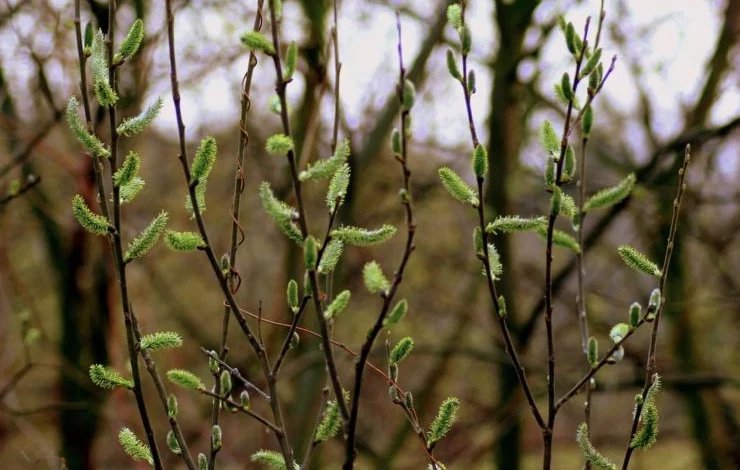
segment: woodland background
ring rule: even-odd
[[[606,1],[605,53],[618,55],[617,70],[595,105],[596,122],[589,153],[589,192],[614,184],[633,170],[639,182],[633,197],[587,221],[587,300],[593,331],[605,337],[610,325],[625,318],[629,303],[646,300],[652,287],[617,263],[615,247],[627,242],[662,260],[677,170],[686,142],[694,147],[685,209],[673,262],[657,360],[667,391],[660,399],[662,433],[656,447],[634,459],[634,469],[740,469],[740,185],[740,1],[653,2],[640,10],[632,0]],[[86,376],[90,363],[110,363],[123,369],[126,359],[122,319],[107,241],[89,235],[73,221],[69,205],[73,193],[94,193],[92,167],[62,121],[66,99],[78,91],[78,71],[70,0],[4,0],[0,6],[0,280],[0,459],[4,468],[132,469],[116,442],[118,428],[139,423],[134,403],[123,391],[109,393],[95,388]],[[436,454],[453,468],[514,470],[536,468],[540,438],[528,414],[493,321],[470,239],[474,218],[446,195],[435,174],[443,164],[469,175],[463,97],[444,67],[444,51],[454,34],[445,24],[445,1],[340,1],[341,131],[352,143],[353,188],[340,220],[363,226],[402,221],[398,177],[388,141],[397,119],[394,7],[402,13],[406,61],[417,91],[410,162],[418,228],[415,251],[401,288],[411,310],[395,335],[412,334],[417,345],[400,376],[428,422],[441,398],[453,394],[462,400],[460,420]],[[569,62],[555,19],[562,12],[577,25],[598,11],[598,1],[471,1],[468,17],[476,37],[472,55],[479,85],[473,100],[494,170],[485,202],[494,213],[532,215],[547,209],[536,130],[545,118],[561,123],[564,113],[551,88]],[[209,132],[217,136],[220,155],[209,184],[207,220],[217,249],[227,251],[241,81],[248,55],[237,39],[252,24],[256,2],[186,0],[176,2],[183,102],[190,148]],[[143,227],[159,209],[168,209],[177,223],[187,224],[168,84],[162,2],[121,0],[118,31],[124,31],[135,17],[144,18],[147,34],[144,49],[120,74],[121,114],[130,116],[161,95],[166,104],[152,131],[139,135],[131,144],[144,158],[142,173],[148,185],[125,213],[127,227]],[[266,179],[285,197],[291,188],[283,162],[264,154],[264,138],[278,131],[279,119],[269,110],[275,71],[265,64],[258,66],[252,98],[243,218],[246,239],[240,250],[240,304],[271,319],[285,320],[284,293],[288,278],[301,278],[299,255],[258,206],[257,184]],[[199,254],[179,255],[160,247],[129,270],[132,294],[144,328],[170,329],[182,333],[186,346],[157,359],[163,367],[185,366],[207,377],[207,365],[197,346],[214,347],[218,340],[222,299]],[[318,157],[328,153],[334,77],[327,53],[332,1],[286,0],[284,33],[299,43],[299,67],[290,94],[297,146]],[[543,300],[544,244],[535,234],[496,239],[506,272],[499,288],[507,299],[511,327],[536,390],[544,392]],[[389,401],[385,384],[369,373],[360,427],[360,469],[418,469],[424,461],[401,414]],[[627,438],[634,394],[641,388],[647,337],[642,331],[627,343],[625,361],[600,373],[594,407],[593,441],[606,455],[619,455]],[[284,370],[282,389],[296,445],[306,439],[320,398],[323,361],[317,342],[306,336]],[[372,257],[387,265],[401,252],[401,236],[380,249],[349,249],[334,284],[354,290],[352,306],[337,323],[335,337],[350,347],[360,344],[377,304],[362,288],[359,268]],[[581,375],[583,364],[576,319],[574,257],[560,249],[556,254],[556,337],[563,389]],[[221,469],[249,468],[249,453],[273,445],[271,436],[241,417],[228,416],[223,420],[225,449],[220,455]],[[556,431],[556,468],[580,468],[573,435],[583,412],[578,398],[569,404]],[[180,393],[180,416],[194,448],[207,446],[209,401]],[[107,2],[83,1],[83,17],[107,31]],[[235,334],[231,359],[248,374],[254,363]],[[16,181],[26,186],[28,174],[39,178],[19,199],[3,200]],[[319,468],[327,468],[342,446],[322,448]],[[265,324],[265,341],[282,341],[283,329]],[[312,205],[323,204],[323,193],[307,185]],[[340,367],[350,369],[353,358],[339,355]],[[383,364],[382,344],[371,360]],[[170,454],[169,468],[181,464]]]

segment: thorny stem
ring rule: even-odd
[[[653,384],[656,365],[657,336],[663,309],[665,305],[665,290],[676,236],[681,204],[687,187],[685,182],[687,170],[691,157],[691,146],[687,144],[685,150],[683,163],[678,173],[678,187],[676,196],[673,202],[673,210],[666,250],[661,271],[660,287],[661,300],[656,313],[654,322],[652,327],[647,362],[645,368],[645,381],[642,393],[643,401],[636,406],[628,442],[623,463],[622,470],[627,470],[633,450],[630,443],[637,430],[640,420],[640,416],[648,391]]]
[[[324,315],[316,269],[309,269],[309,280],[313,294],[313,301],[321,334],[322,346],[330,380],[334,394],[337,399],[338,407],[345,423],[349,416],[347,408],[343,398],[341,383],[333,354],[327,322]],[[276,17],[274,6],[274,0],[269,1],[271,19],[272,39],[274,48],[276,52],[272,57],[276,73],[276,91],[281,104],[281,120],[285,136],[291,136],[286,93],[287,82],[283,79],[282,66],[278,52],[280,48],[279,33],[279,23]],[[294,150],[290,150],[287,155],[296,202],[299,215],[298,222],[304,240],[309,235],[308,224],[303,201],[301,182],[298,177],[297,160]]]
[[[229,264],[228,287],[234,294],[238,289],[241,283],[235,268],[237,251],[244,240],[244,232],[240,223],[240,215],[241,199],[245,186],[245,180],[243,167],[246,150],[249,140],[249,135],[246,128],[247,122],[247,114],[251,107],[250,93],[254,70],[257,64],[257,58],[254,52],[250,52],[247,70],[242,80],[241,107],[239,125],[239,138],[231,211],[232,220],[229,257]],[[219,350],[219,357],[224,360],[228,352],[227,340],[229,328],[230,310],[226,305],[222,319],[222,329]],[[257,11],[253,26],[253,31],[259,31],[262,26],[262,9],[264,0],[258,0]],[[211,425],[214,426],[219,424],[221,406],[217,401],[213,401],[211,415]],[[220,448],[215,448],[211,441],[208,469],[215,470],[215,464],[216,456]],[[217,373],[214,373],[215,393],[220,394],[220,381]]]
[[[402,169],[403,187],[403,195],[401,199],[405,211],[407,230],[407,237],[405,247],[398,267],[395,273],[390,289],[387,293],[382,294],[383,304],[374,325],[367,334],[366,339],[361,348],[360,357],[355,363],[355,376],[353,390],[351,397],[351,410],[349,422],[346,428],[347,437],[346,441],[344,469],[349,470],[353,468],[356,455],[355,444],[363,377],[365,366],[375,340],[383,327],[383,323],[391,306],[396,293],[401,282],[410,256],[414,249],[414,238],[416,230],[416,224],[414,220],[410,188],[410,177],[411,173],[408,167],[408,140],[407,129],[410,110],[403,107],[406,72],[403,61],[403,57],[400,16],[396,12],[396,21],[398,37],[397,47],[399,64],[399,80],[397,86],[398,100],[402,108],[401,117],[401,155],[397,157]]]
[[[240,310],[226,278],[221,269],[210,242],[200,210],[195,192],[198,181],[192,181],[185,140],[185,128],[181,112],[179,85],[177,74],[174,32],[174,17],[172,5],[172,0],[165,0],[171,85],[178,130],[179,144],[179,156],[184,176],[188,184],[188,190],[198,230],[204,242],[203,250],[206,254],[213,272],[226,299],[226,302],[245,336],[256,354],[261,368],[267,380],[270,398],[269,402],[273,413],[276,425],[280,432],[274,432],[286,462],[293,462],[293,452],[288,440],[283,415],[278,396],[275,382],[270,379],[270,369],[265,349],[254,335],[245,318],[241,315]]]

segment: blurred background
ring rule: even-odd
[[[631,199],[588,217],[586,225],[586,299],[592,333],[606,342],[610,326],[625,319],[631,302],[646,303],[655,281],[627,270],[615,255],[618,244],[631,243],[653,258],[662,260],[683,147],[691,142],[694,154],[658,348],[658,366],[666,387],[660,399],[661,433],[656,447],[634,457],[632,469],[740,469],[740,239],[740,73],[740,2],[733,0],[689,0],[681,2],[608,1],[602,41],[605,56],[618,55],[617,67],[595,105],[595,129],[589,144],[587,189],[590,194],[635,172],[638,183]],[[105,392],[91,385],[86,373],[90,363],[106,363],[126,371],[126,346],[115,276],[106,240],[88,235],[71,219],[70,200],[76,192],[95,199],[92,166],[63,123],[65,101],[80,90],[71,0],[5,0],[0,8],[0,462],[8,469],[138,469],[122,452],[115,439],[122,425],[141,430],[134,400],[124,391]],[[409,302],[409,314],[393,331],[393,340],[412,334],[416,350],[401,366],[400,383],[413,394],[423,422],[430,423],[441,399],[454,394],[462,401],[459,422],[435,452],[451,468],[516,470],[539,468],[541,441],[504,350],[471,241],[475,215],[448,196],[437,179],[437,168],[447,164],[472,181],[469,165],[470,144],[462,92],[445,67],[445,48],[458,42],[455,31],[445,25],[446,0],[339,2],[341,136],[351,141],[352,188],[340,222],[370,227],[405,223],[397,195],[402,177],[388,145],[390,132],[398,124],[395,10],[401,13],[405,61],[418,92],[409,162],[418,228],[416,246],[399,294]],[[560,129],[565,112],[552,87],[572,65],[556,20],[561,13],[580,30],[588,15],[598,16],[599,1],[471,0],[466,14],[474,39],[471,63],[479,79],[472,109],[492,164],[486,203],[489,214],[537,215],[547,211],[548,199],[542,184],[544,156],[538,142],[538,127],[548,118]],[[228,252],[241,85],[249,56],[237,38],[253,24],[257,1],[176,0],[178,59],[189,150],[208,133],[218,138],[219,159],[210,180],[205,217],[216,253]],[[137,16],[145,20],[147,36],[141,52],[120,73],[120,116],[132,116],[161,95],[165,109],[150,130],[124,142],[121,151],[136,150],[143,156],[142,176],[148,183],[136,201],[124,207],[124,238],[136,235],[161,208],[169,211],[172,229],[194,230],[183,204],[186,190],[177,158],[176,129],[169,86],[162,1],[120,0],[116,31],[123,33]],[[245,237],[236,267],[242,280],[237,296],[242,307],[276,321],[290,321],[284,298],[288,278],[302,279],[300,256],[260,208],[256,187],[265,179],[288,201],[292,192],[285,162],[265,155],[264,140],[279,129],[279,117],[270,110],[275,87],[272,64],[261,59],[252,89],[243,214]],[[156,355],[160,369],[185,366],[207,378],[209,369],[198,347],[218,347],[223,299],[202,254],[175,254],[160,246],[129,267],[130,290],[144,331],[173,330],[183,334],[185,347]],[[326,52],[332,19],[332,1],[284,0],[283,37],[299,44],[298,72],[288,91],[296,142],[305,161],[328,156],[334,105],[334,64]],[[505,267],[499,290],[507,299],[511,329],[538,398],[545,396],[545,351],[543,322],[544,244],[537,234],[496,238]],[[360,416],[359,469],[420,469],[426,464],[417,440],[378,375],[368,373]],[[604,454],[620,461],[628,437],[634,394],[641,389],[649,334],[641,330],[627,342],[624,361],[600,372],[592,406],[593,441]],[[353,349],[359,348],[381,305],[365,292],[359,272],[365,262],[376,258],[390,274],[404,249],[402,235],[380,247],[347,249],[333,287],[353,290],[352,303],[335,324],[335,339]],[[325,366],[317,340],[306,335],[283,369],[281,390],[295,448],[304,449],[321,399]],[[557,390],[564,393],[580,376],[585,368],[577,325],[574,257],[569,251],[555,251]],[[225,415],[220,469],[253,468],[248,456],[259,448],[275,448],[272,436],[240,415]],[[556,430],[555,468],[581,468],[580,452],[574,444],[575,428],[584,415],[581,396],[563,408]],[[208,448],[210,402],[192,394],[177,392],[187,437],[195,453]],[[230,336],[231,362],[255,381],[262,378],[250,349],[238,332]],[[313,230],[325,224],[324,185],[306,184]],[[84,0],[82,18],[107,31],[107,2]],[[313,468],[333,468],[343,449],[339,440],[320,447]],[[262,325],[264,339],[274,354],[286,332],[282,327]],[[349,381],[354,359],[338,350],[340,370]],[[167,421],[152,400],[156,428],[163,438]],[[384,368],[383,337],[370,361]],[[95,113],[100,135],[107,138],[105,115]],[[176,456],[165,452],[168,469],[183,466]],[[29,185],[23,196],[6,201],[6,194]]]

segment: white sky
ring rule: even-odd
[[[680,127],[683,107],[698,92],[717,33],[725,4],[725,0],[622,0],[629,13],[627,18],[617,18],[617,0],[607,0],[607,21],[628,32],[644,29],[649,31],[630,53],[639,59],[655,109],[654,129],[659,137],[666,139],[675,134]],[[393,12],[372,2],[344,1],[339,17],[342,67],[341,95],[343,113],[352,127],[357,126],[392,93],[397,71],[395,17]],[[196,140],[206,133],[238,121],[238,87],[246,60],[246,50],[239,60],[205,74],[194,84],[183,88],[182,105],[189,138]],[[416,113],[424,118],[415,120],[414,134],[418,140],[432,140],[450,148],[466,140],[467,129],[459,86],[448,76],[444,62],[444,48],[438,48],[429,64],[428,89],[421,88]],[[252,22],[243,23],[246,6],[236,5],[233,17],[191,9],[179,12],[177,36],[182,45],[193,47],[193,36],[196,29],[236,54],[239,50],[238,37]],[[467,17],[474,34],[473,60],[480,62],[494,56],[496,39],[491,23],[493,3],[489,0],[470,0]],[[611,105],[626,116],[636,115],[637,101],[633,79],[625,63],[618,61],[616,70],[607,84],[605,94]],[[572,68],[560,34],[556,32],[545,47],[542,64],[548,84],[542,86],[542,92],[552,97],[552,85],[564,71]],[[536,12],[537,19],[545,20],[565,10],[579,31],[587,15],[597,15],[599,0],[591,0],[574,7],[573,0],[544,1]],[[17,57],[18,41],[6,33],[0,40],[0,56],[4,63],[14,58],[20,66],[12,68],[11,88],[19,90],[28,82],[33,69],[28,58]],[[712,123],[720,123],[740,113],[740,95],[737,77],[726,79],[712,118]],[[427,28],[426,24],[406,17],[403,24],[405,62],[411,64]],[[491,81],[484,67],[475,65],[479,92],[474,97],[474,115],[483,132]],[[166,104],[156,126],[164,132],[174,132],[174,117],[168,80],[153,84],[147,102],[162,94]],[[269,62],[264,61],[257,75],[254,106],[266,107],[272,94],[272,71]],[[18,15],[15,22],[16,31],[41,46],[50,41],[43,29],[36,28],[29,16]],[[298,39],[301,29],[289,26],[302,16],[295,2],[287,1],[284,8],[286,40]],[[432,20],[438,1],[417,1],[414,6],[420,16]],[[167,66],[166,45],[162,42],[152,59],[160,70]],[[289,98],[297,102],[304,91],[300,77],[289,86]],[[153,14],[146,29],[150,33],[164,26],[161,14]],[[75,80],[62,76],[60,68],[55,78],[63,88],[73,90]],[[608,57],[617,51],[607,34],[602,43]],[[736,161],[728,162],[728,170],[740,171]],[[445,33],[452,41],[457,39],[449,26]],[[532,73],[524,63],[519,74]],[[195,46],[207,47],[208,40]],[[70,47],[74,36],[70,31]],[[638,143],[643,137],[634,136]]]

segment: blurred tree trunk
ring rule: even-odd
[[[494,18],[499,34],[499,44],[496,57],[492,65],[493,87],[490,99],[490,114],[488,118],[489,143],[488,148],[490,160],[486,199],[490,216],[512,213],[511,200],[509,186],[512,180],[512,171],[519,157],[524,122],[522,106],[517,98],[520,85],[517,79],[517,69],[522,57],[523,41],[527,30],[531,24],[533,13],[539,2],[535,0],[525,0],[509,3],[496,0]],[[518,412],[510,413],[510,424],[502,428],[493,460],[499,470],[518,470],[521,465],[521,440],[522,428]],[[508,237],[498,236],[493,238],[506,272],[497,286],[498,293],[506,298],[509,324],[513,337],[518,338],[518,330],[516,310],[517,305],[512,280],[515,275],[513,271],[514,264]],[[515,369],[507,362],[499,367],[497,381],[499,406],[518,410],[520,406],[512,406],[512,402],[519,404],[523,402]],[[494,427],[499,427],[499,423],[494,423]]]

